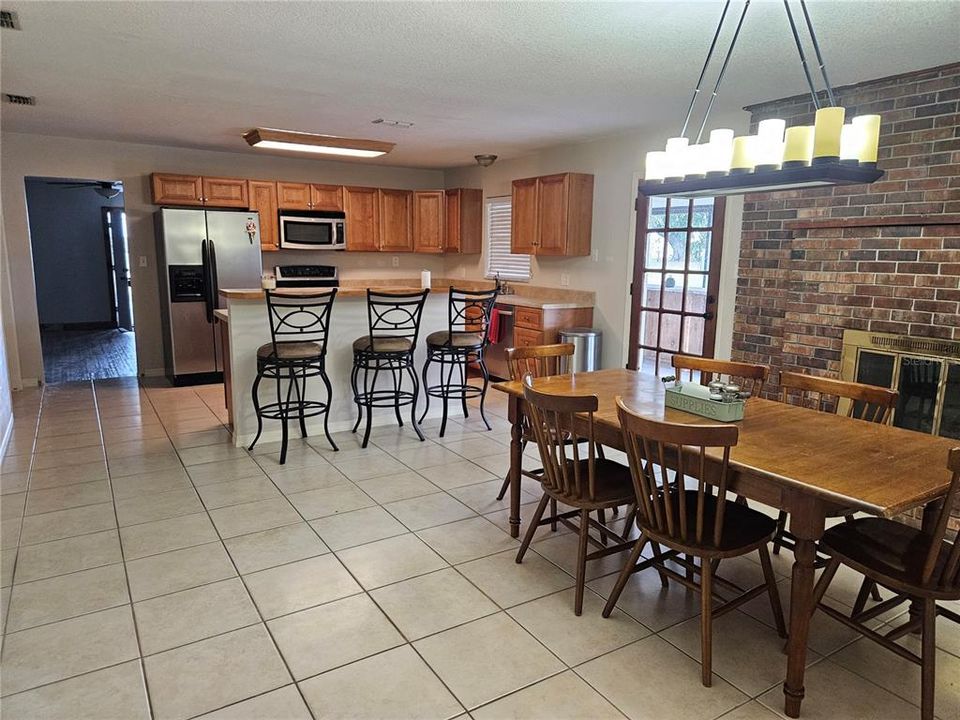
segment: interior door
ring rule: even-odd
[[[125,213],[123,208],[113,207],[102,207],[105,238],[107,242],[113,280],[112,297],[117,326],[128,331],[134,331],[133,317],[131,276],[129,254],[127,239]]]
[[[639,196],[637,207],[637,225],[633,281],[631,285],[631,318],[628,368],[660,374],[661,368],[669,368],[672,355],[677,354],[713,357],[716,326],[716,299],[718,294],[725,204],[723,198],[676,199]]]

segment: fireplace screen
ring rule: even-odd
[[[899,402],[893,413],[893,425],[912,430],[952,438],[960,438],[960,343],[849,330],[844,333],[842,363],[844,379],[895,389],[899,392]]]

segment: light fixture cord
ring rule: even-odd
[[[824,81],[830,106],[835,106],[837,105],[831,84],[828,77],[817,38],[814,29],[813,24],[808,11],[805,0],[800,0],[801,9],[802,9],[822,76]]]
[[[700,142],[708,119],[713,106],[718,94],[719,87],[723,79],[730,59],[735,46],[750,4],[750,0],[746,0],[740,17],[733,36],[722,65],[710,99],[697,135],[696,143]]]
[[[811,95],[813,104],[815,109],[820,109],[820,104],[802,45],[788,0],[783,0],[788,19],[798,52]]]
[[[726,0],[723,10],[704,63],[690,102],[682,128],[680,133],[680,137],[686,137],[686,133],[699,92],[714,51],[724,23],[725,17],[729,8],[730,0]]]

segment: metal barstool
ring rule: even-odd
[[[484,414],[485,395],[489,382],[489,375],[484,360],[484,353],[489,343],[488,332],[492,310],[499,290],[461,290],[451,287],[449,293],[448,330],[431,333],[427,338],[427,359],[422,370],[427,405],[421,417],[421,422],[428,412],[430,397],[440,398],[443,403],[443,412],[439,436],[444,437],[447,421],[449,400],[460,400],[464,417],[468,417],[467,399],[480,397],[480,415],[487,429],[492,429]],[[476,362],[482,374],[482,386],[472,385],[467,380],[467,369],[470,362]],[[440,365],[440,384],[428,386],[428,369],[433,362]],[[455,368],[459,375],[459,382],[453,382]]]
[[[269,290],[265,291],[272,340],[257,349],[257,376],[251,389],[258,426],[256,436],[248,448],[251,452],[262,434],[264,418],[281,420],[282,434],[280,464],[285,464],[288,442],[288,422],[291,417],[298,419],[302,437],[307,437],[305,418],[324,415],[324,432],[332,448],[339,450],[331,436],[328,425],[332,388],[326,373],[325,363],[331,311],[338,290],[334,288],[321,293],[308,294]],[[326,397],[324,401],[306,399],[306,385],[308,377],[320,377],[326,387]],[[276,401],[263,405],[259,403],[259,386],[264,378],[276,380]]]
[[[366,410],[366,424],[362,447],[367,447],[371,430],[373,408],[393,406],[399,426],[403,427],[400,407],[411,404],[411,424],[422,442],[425,438],[416,419],[416,406],[419,393],[419,382],[414,367],[414,356],[423,308],[430,289],[415,293],[388,293],[367,289],[368,334],[353,342],[353,365],[351,381],[358,416],[352,432],[357,432]],[[392,387],[376,388],[380,373],[388,373],[392,381]],[[404,372],[411,378],[412,389],[404,390],[402,386]],[[361,372],[363,376],[362,387],[359,383]]]

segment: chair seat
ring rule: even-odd
[[[944,542],[930,583],[923,585],[921,576],[930,541],[920,530],[892,520],[870,517],[839,524],[826,531],[820,544],[822,549],[857,570],[882,584],[890,585],[894,588],[939,599],[960,599],[960,583],[943,585],[940,581],[951,547],[949,543]]]
[[[257,354],[258,359],[301,360],[306,360],[319,359],[322,354],[321,348],[317,343],[311,342],[284,342],[277,345],[276,354],[274,351],[274,347],[273,343],[268,343],[258,347]]]
[[[719,544],[714,544],[714,523],[718,499],[714,496],[706,496],[704,504],[702,542],[695,541],[698,495],[696,490],[685,490],[685,502],[688,534],[682,545],[676,540],[651,528],[641,526],[642,531],[651,538],[676,550],[702,556],[738,556],[751,551],[773,538],[777,528],[776,520],[746,506],[725,500],[723,529]],[[675,492],[672,500],[676,513],[679,508],[677,496]]]
[[[399,337],[380,337],[374,338],[372,343],[370,336],[364,336],[354,340],[353,347],[354,352],[400,353],[412,350],[412,342],[409,338]]]
[[[563,503],[577,508],[588,509],[613,507],[634,502],[635,494],[630,468],[612,460],[595,458],[596,495],[591,501],[578,496],[551,491],[550,495]],[[585,483],[588,476],[588,459],[579,460],[580,476]],[[573,461],[569,461],[571,478],[573,473]]]
[[[436,331],[428,335],[426,339],[428,346],[435,347],[449,346],[456,348],[468,348],[479,347],[483,345],[483,336],[481,333],[461,332],[453,332],[451,338],[451,333],[447,331]]]

